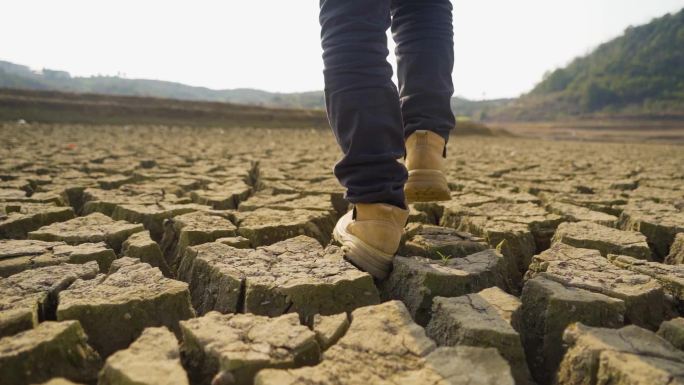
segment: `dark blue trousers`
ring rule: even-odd
[[[323,51],[326,107],[331,126],[344,155],[334,168],[335,175],[347,190],[346,197],[351,203],[386,203],[405,208],[403,188],[407,178],[407,170],[397,160],[405,155],[404,139],[417,130],[431,130],[447,139],[455,121],[450,105],[453,88],[451,75],[454,61],[453,46],[452,7],[449,0],[320,0],[321,39]],[[398,89],[391,80],[392,69],[387,60],[388,53],[386,32],[390,25],[396,45]]]

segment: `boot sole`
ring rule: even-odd
[[[334,239],[342,245],[342,250],[347,258],[362,270],[367,272],[377,279],[385,279],[388,275],[394,255],[383,252],[367,244],[347,231],[343,227],[338,224],[334,229],[333,234]]]
[[[405,196],[408,203],[418,202],[447,201],[451,199],[450,191],[445,177],[442,171],[438,170],[423,169],[409,170],[408,179],[404,188]]]

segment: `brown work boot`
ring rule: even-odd
[[[406,139],[406,167],[408,171],[408,179],[404,188],[406,199],[409,203],[414,202],[442,201],[451,199],[450,192],[444,172],[444,160],[445,140],[439,135],[427,130],[417,130]]]
[[[379,203],[375,204],[366,204],[360,203],[354,205],[354,209],[340,218],[335,227],[333,234],[334,238],[342,244],[342,249],[349,260],[361,269],[369,273],[376,278],[381,279],[386,278],[392,266],[392,260],[398,248],[408,216],[408,211],[392,205]]]

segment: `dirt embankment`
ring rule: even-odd
[[[286,128],[294,127],[313,128],[326,128],[328,125],[324,111],[313,110],[278,109],[214,102],[202,102],[142,97],[67,93],[52,91],[37,91],[0,89],[0,121],[16,121],[22,119],[29,122],[54,123],[125,124],[150,124],[206,126]]]

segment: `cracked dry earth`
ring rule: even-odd
[[[339,154],[331,133],[310,130],[216,129],[154,127],[0,126],[0,384],[38,384],[178,385],[285,384],[522,384],[633,385],[684,384],[684,257],[684,150],[676,146],[535,141],[511,138],[454,138],[449,142],[448,175],[453,196],[450,202],[415,204],[390,278],[379,283],[347,262],[330,237],[335,221],[348,209],[331,169]]]

